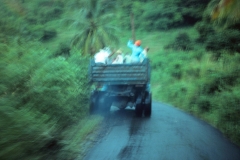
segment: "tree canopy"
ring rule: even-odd
[[[81,48],[83,54],[85,54],[90,53],[91,55],[95,53],[101,48],[105,47],[108,45],[113,44],[113,42],[118,42],[118,39],[116,35],[117,29],[117,27],[113,24],[111,22],[114,18],[114,13],[106,11],[108,10],[107,5],[103,2],[105,1],[94,0],[91,0],[87,1],[83,1],[82,4],[83,5],[81,10],[77,12],[76,18],[78,20],[74,21],[73,25],[79,28],[79,33],[77,33],[74,37],[72,41],[72,46],[77,46],[75,47]]]

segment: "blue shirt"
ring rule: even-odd
[[[132,53],[131,58],[136,59],[138,59],[140,62],[140,56],[143,50],[141,46],[137,46],[133,44],[133,41],[129,40],[127,44],[128,47],[132,49]]]

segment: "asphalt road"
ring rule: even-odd
[[[84,159],[87,160],[240,160],[240,148],[234,145],[217,130],[206,123],[196,118],[173,107],[161,103],[153,102],[152,114],[151,118],[140,118],[136,117],[133,109],[128,109],[121,111],[113,107],[111,108],[111,112],[106,116],[95,144],[88,152]]]

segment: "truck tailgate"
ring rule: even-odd
[[[119,84],[117,85],[132,84],[147,84],[150,78],[150,73],[148,60],[143,63],[133,64],[105,64],[107,65],[101,64],[95,64],[94,61],[91,61],[90,66],[90,80],[93,82],[103,83],[105,84],[112,85]]]

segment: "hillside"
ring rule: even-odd
[[[1,131],[0,136],[5,138],[0,140],[1,149],[0,154],[0,159],[44,159],[48,158],[57,159],[75,158],[79,153],[84,155],[84,149],[79,149],[78,144],[84,141],[88,134],[92,133],[102,119],[101,117],[88,117],[88,104],[91,87],[88,82],[87,75],[89,58],[99,49],[105,46],[109,46],[113,49],[121,48],[125,53],[131,52],[126,46],[127,40],[132,37],[130,21],[130,13],[135,16],[135,34],[137,39],[141,39],[144,46],[150,46],[149,56],[152,67],[152,78],[151,82],[153,95],[155,100],[171,104],[201,118],[220,130],[235,143],[240,145],[240,120],[239,116],[240,110],[240,69],[239,65],[240,57],[240,47],[239,14],[235,6],[239,6],[239,1],[232,0],[224,4],[227,9],[220,9],[220,1],[211,0],[193,0],[186,2],[182,0],[140,1],[116,0],[112,1],[106,0],[98,1],[94,0],[86,1],[71,0],[67,1],[61,0],[2,0],[0,4],[0,52],[1,56],[0,63],[0,112],[1,116],[0,127]]]

